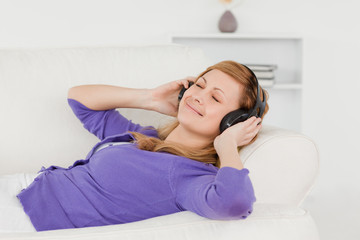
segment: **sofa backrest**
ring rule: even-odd
[[[212,63],[200,49],[178,45],[154,45],[150,46],[135,46],[33,49],[0,49],[0,131],[2,135],[0,142],[0,174],[7,174],[23,172],[37,172],[43,166],[57,165],[64,167],[70,166],[75,160],[83,159],[98,139],[83,128],[79,120],[75,117],[67,103],[67,92],[70,87],[85,84],[106,84],[140,88],[151,88],[170,81],[197,75]],[[258,202],[299,204],[313,184],[317,171],[317,153],[312,142],[300,134],[295,135],[282,129],[264,126],[257,141],[241,151],[241,158],[250,172],[250,176],[253,182]],[[117,109],[126,117],[137,123],[156,126],[166,123],[172,118],[153,112],[135,109]]]
[[[5,174],[19,172],[36,172],[43,166],[57,165],[66,167],[72,164],[75,160],[84,158],[88,152],[98,139],[84,129],[69,107],[67,101],[67,92],[70,87],[85,84],[107,84],[127,87],[150,88],[160,85],[166,82],[183,78],[192,75],[197,75],[209,65],[209,60],[200,49],[177,45],[152,45],[148,46],[90,47],[79,48],[27,49],[6,49],[0,50],[0,108],[1,113],[0,130],[2,136],[0,144],[0,174]],[[138,123],[148,125],[158,125],[160,119],[164,120],[163,115],[148,111],[151,117],[141,118],[139,110],[122,109],[125,115],[133,117]]]

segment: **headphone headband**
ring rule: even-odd
[[[249,110],[249,118],[253,116],[260,117],[262,117],[263,114],[265,109],[266,103],[266,99],[264,91],[263,92],[263,100],[261,100],[260,95],[260,85],[257,78],[255,74],[250,68],[245,65],[242,64],[252,75],[255,79],[257,87],[257,97],[256,102],[253,108]]]
[[[256,102],[254,106],[249,112],[250,113],[249,118],[253,116],[260,117],[263,115],[265,109],[266,103],[266,99],[264,91],[263,92],[263,101],[261,100],[260,95],[260,86],[256,77],[255,77],[257,84],[257,97]]]

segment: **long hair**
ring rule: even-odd
[[[166,152],[192,159],[198,161],[212,164],[218,168],[220,164],[219,159],[213,144],[213,142],[201,149],[191,148],[185,146],[181,144],[172,144],[164,141],[169,134],[180,124],[177,120],[157,129],[159,138],[153,138],[137,132],[131,132],[136,140],[138,149],[156,152]],[[209,67],[196,78],[195,83],[201,77],[208,72],[215,69],[219,70],[235,79],[244,86],[244,91],[240,101],[241,108],[250,110],[255,105],[257,97],[257,89],[256,80],[254,76],[246,67],[234,61],[223,61]],[[263,96],[263,91],[267,100],[268,98],[268,93],[260,87],[260,96]],[[262,119],[263,119],[269,108],[267,102]],[[249,144],[256,140],[256,135]],[[242,149],[238,146],[238,150]]]

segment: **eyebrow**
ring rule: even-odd
[[[213,89],[221,91],[223,94],[225,96],[226,96],[224,92],[223,92],[224,91],[219,88],[216,87]],[[204,79],[205,83],[206,85],[207,83],[207,79],[206,81],[205,77],[202,76],[201,78]]]

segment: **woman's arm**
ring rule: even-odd
[[[241,170],[236,169],[232,167],[223,167],[218,170],[215,175],[210,175],[208,170],[191,167],[185,164],[179,163],[182,161],[175,161],[170,174],[171,178],[171,188],[174,192],[176,203],[180,210],[188,210],[197,213],[198,215],[212,219],[222,220],[243,219],[250,215],[253,209],[253,204],[256,200],[252,183],[249,176],[249,170],[245,168]]]
[[[217,151],[218,157],[219,155],[220,164],[220,168],[225,167],[232,167],[240,170],[244,168],[244,167],[240,158],[237,147],[236,143],[232,141],[230,141],[227,143],[224,142],[224,144],[221,148],[221,150]]]
[[[187,89],[189,85],[188,81],[194,81],[196,77],[186,77],[188,78],[169,82],[152,89],[142,89],[128,88],[110,85],[81,85],[70,88],[68,92],[68,98],[76,100],[92,110],[105,110],[119,108],[138,108],[148,110],[156,111],[165,115],[176,116],[178,108],[178,96],[181,89],[184,85]]]
[[[68,92],[68,98],[76,100],[80,102],[87,107],[93,110],[105,110],[117,108],[139,108],[149,110],[153,110],[150,105],[151,101],[151,89],[135,89],[116,86],[108,85],[81,85],[70,88]]]

